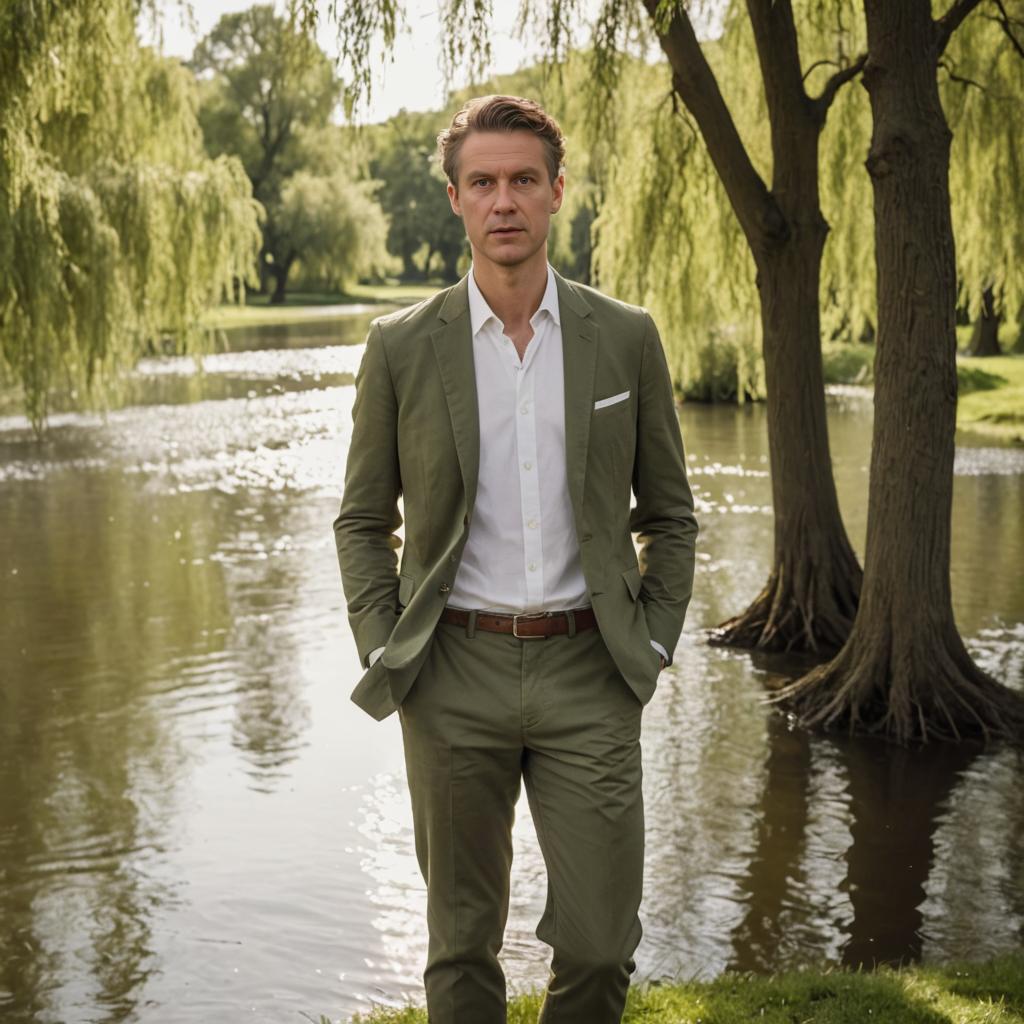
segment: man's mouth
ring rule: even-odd
[[[523,229],[515,228],[504,227],[500,228],[493,229],[491,233],[496,234],[513,234],[518,233]]]

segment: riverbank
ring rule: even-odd
[[[973,1024],[1020,1024],[1024,1019],[1024,953],[1016,953],[979,964],[963,963],[857,972],[846,970],[802,970],[768,977],[727,973],[710,982],[634,986],[630,991],[623,1024],[801,1024]],[[352,1024],[427,1024],[426,1011],[416,1006],[393,1010],[378,1009],[352,1018]],[[508,1024],[534,1024],[542,1000],[539,994],[517,996],[509,1001]]]
[[[308,321],[344,314],[349,311],[360,311],[371,306],[400,307],[413,304],[433,294],[444,285],[438,284],[396,284],[378,285],[354,285],[346,292],[290,292],[283,304],[271,304],[268,296],[254,293],[247,296],[245,305],[225,304],[208,311],[202,319],[203,326],[220,329],[243,326],[257,326]]]
[[[957,355],[958,393],[957,430],[1006,443],[1024,445],[1024,353],[981,358]],[[853,384],[871,386],[873,381],[874,346],[827,343],[823,347],[824,376],[826,384]]]

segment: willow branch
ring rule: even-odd
[[[980,4],[982,0],[955,0],[944,15],[935,22],[936,32],[936,54],[942,54],[952,35],[968,15]]]

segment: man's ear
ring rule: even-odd
[[[453,213],[461,217],[461,212],[459,204],[457,188],[449,182],[447,186],[447,192]]]
[[[565,180],[564,174],[559,174],[553,183],[553,193],[551,211],[552,214],[558,213],[563,200]]]

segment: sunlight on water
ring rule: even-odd
[[[356,374],[366,346],[357,344],[307,349],[264,350],[252,352],[229,352],[209,354],[196,359],[186,356],[142,359],[134,371],[139,377],[174,376],[191,376],[199,373],[233,375],[252,379],[307,378],[314,382],[329,374]]]

